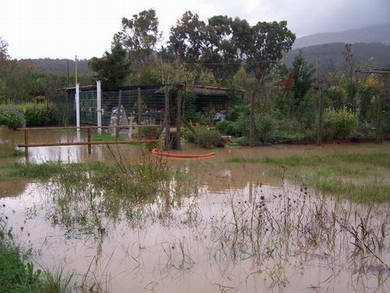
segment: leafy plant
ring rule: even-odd
[[[185,138],[188,142],[193,143],[200,146],[204,148],[223,147],[224,143],[221,135],[218,130],[202,125],[192,125],[190,124],[184,129],[183,134]]]
[[[24,115],[26,121],[26,125],[30,127],[39,126],[44,126],[53,125],[57,123],[56,113],[57,111],[54,105],[49,103],[48,104],[40,103],[42,104],[34,103],[28,103],[22,104],[17,106]]]
[[[26,122],[25,118],[22,112],[17,109],[14,105],[0,105],[0,126],[6,126],[12,129],[16,129],[20,127],[23,127],[26,123]]]
[[[327,110],[324,115],[324,138],[328,140],[341,139],[346,139],[350,137],[353,132],[357,129],[358,124],[358,120],[357,115],[348,109],[345,108],[340,110]]]
[[[255,131],[258,142],[259,141],[263,143],[267,143],[270,142],[272,134],[275,124],[274,120],[270,114],[266,114],[265,113],[257,115],[255,122],[255,127],[256,127]]]

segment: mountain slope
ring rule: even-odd
[[[75,70],[75,64],[74,60],[66,59],[58,59],[43,58],[39,59],[23,59],[19,61],[35,65],[39,69],[44,72],[53,74],[62,75],[66,75],[69,69],[70,75],[73,75]],[[90,76],[91,72],[88,66],[88,60],[78,60],[78,74],[86,74]]]
[[[390,23],[386,24],[367,27],[359,29],[348,30],[340,32],[315,34],[298,38],[294,44],[294,48],[299,48],[330,43],[390,43]]]
[[[288,56],[288,65],[291,66],[295,56],[301,52],[307,61],[315,65],[317,58],[319,58],[321,70],[324,72],[328,72],[333,71],[342,67],[344,63],[344,57],[343,53],[345,49],[345,43],[332,43],[328,44],[318,45],[292,50]],[[353,56],[355,64],[360,64],[378,66],[390,66],[390,44],[374,43],[357,43],[352,45]]]

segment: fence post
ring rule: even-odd
[[[324,101],[321,84],[320,79],[319,58],[317,58],[316,63],[316,85],[318,92],[318,101],[317,105],[318,113],[317,136],[316,141],[317,145],[321,145],[322,141],[323,131],[323,114],[324,108],[323,110],[324,105]]]
[[[176,149],[180,150],[181,148],[181,133],[182,115],[182,94],[180,90],[178,90],[177,95],[177,104],[176,131]]]
[[[28,153],[28,128],[25,128],[24,131],[24,138],[25,150],[25,154],[26,162],[28,162],[28,156],[29,158]]]
[[[170,147],[170,108],[169,104],[170,92],[170,88],[167,86],[166,85],[165,92],[165,105],[164,122],[165,136],[164,147],[165,149],[169,149]]]
[[[254,147],[255,145],[255,112],[254,114],[255,108],[255,94],[252,90],[250,93],[250,115],[249,136],[249,143],[250,147]]]
[[[119,129],[118,126],[120,126],[121,115],[122,101],[122,90],[119,90],[118,105],[118,113],[116,121],[115,130],[115,134],[116,140],[118,140],[119,134],[120,127]]]
[[[75,98],[76,114],[76,124],[78,131],[80,127],[80,88],[79,84],[76,84]]]
[[[102,132],[101,125],[102,127],[102,97],[101,86],[101,82],[99,79],[97,82],[96,80],[97,96],[97,103],[96,101],[97,109],[97,119],[98,133],[101,134]]]
[[[141,105],[142,101],[141,96],[141,90],[138,86],[137,93],[137,124],[141,125],[142,115],[142,109]]]
[[[88,149],[88,153],[90,156],[91,152],[91,128],[88,128],[87,131],[87,135]]]

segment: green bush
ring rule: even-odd
[[[226,135],[230,135],[232,136],[239,137],[247,135],[249,122],[249,107],[241,105],[236,105],[228,115],[227,120],[217,123],[216,128],[222,133]]]
[[[235,120],[228,120],[221,122],[217,123],[217,129],[222,133],[227,135],[231,135],[237,137],[249,137],[250,121],[250,116],[249,111],[247,107],[237,107],[236,111],[232,115],[230,118]],[[270,142],[274,131],[275,130],[276,122],[272,115],[267,113],[260,113],[255,115],[255,139],[257,143],[266,143]],[[247,141],[247,139],[242,141]]]
[[[56,109],[54,105],[49,103],[49,104],[44,103],[40,104],[36,103],[27,103],[19,105],[18,106],[25,117],[26,121],[26,125],[30,127],[42,126],[46,126],[53,125],[57,123],[57,113]]]
[[[156,127],[141,127],[137,130],[140,132],[140,138],[145,139],[158,139],[161,133],[161,129]]]
[[[54,125],[58,123],[57,115],[57,111],[54,105],[49,103],[50,104],[26,103],[24,104],[15,105],[13,104],[8,104],[0,105],[0,125],[8,126],[10,128],[15,129],[19,127],[23,127],[25,125],[29,127],[44,126]]]
[[[6,126],[10,128],[11,129],[16,129],[20,127],[23,127],[26,123],[25,118],[22,112],[17,109],[14,105],[0,105],[0,126]]]
[[[267,143],[271,141],[271,139],[273,132],[275,128],[275,122],[271,115],[263,113],[263,114],[256,115],[255,126],[255,132],[257,141],[259,141],[263,143]]]
[[[293,144],[298,143],[305,143],[314,142],[316,137],[315,138],[316,133],[315,131],[305,130],[307,131],[301,130],[287,130],[279,129],[274,131],[271,139],[273,143],[284,143],[288,144],[293,143]]]
[[[356,114],[351,111],[347,109],[342,109],[340,110],[326,110],[324,114],[324,123],[323,129],[324,139],[328,140],[341,139],[345,139],[349,138],[354,131],[356,131],[358,124],[358,118]]]
[[[188,142],[193,143],[199,146],[204,148],[223,147],[224,143],[221,134],[216,130],[203,125],[190,125],[183,130],[183,136]]]

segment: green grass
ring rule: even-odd
[[[22,253],[18,248],[11,244],[7,243],[3,240],[0,240],[0,292],[8,293],[9,292],[41,292],[39,289],[41,285],[40,276],[40,271],[34,271],[32,264],[25,262],[24,257]]]
[[[65,273],[62,268],[54,272],[37,269],[35,265],[29,261],[30,257],[30,253],[25,252],[24,250],[18,247],[14,241],[13,235],[9,229],[6,221],[2,218],[0,218],[0,292],[5,293],[61,293],[72,292],[75,286],[73,282],[74,274]]]
[[[54,162],[48,162],[50,163],[36,164],[31,164],[17,163],[0,166],[0,180],[30,179],[35,180],[47,180],[53,177],[61,174],[66,173],[77,171],[87,171],[96,173],[101,174],[105,172],[109,172],[113,167],[109,165],[98,162],[90,163],[83,163],[65,164]]]
[[[0,243],[0,292],[5,293],[61,293],[72,292],[74,275],[74,274],[66,274],[62,268],[54,272],[44,271],[35,268],[33,264],[28,261],[27,255],[10,241],[1,238]]]
[[[115,141],[116,139],[116,137],[111,135],[110,133],[104,133],[98,134],[100,133],[96,133],[92,135],[92,141]]]
[[[283,173],[289,179],[297,183],[302,183],[312,187],[324,193],[330,194],[339,198],[348,198],[356,202],[381,202],[390,201],[390,184],[383,180],[385,176],[390,174],[390,153],[378,152],[364,153],[341,153],[321,155],[292,155],[284,157],[243,158],[235,157],[228,160],[229,163],[253,164],[261,164],[271,167],[273,173]]]
[[[24,151],[22,150],[18,150],[11,146],[6,144],[0,144],[0,159],[12,158],[17,157],[24,155]]]

